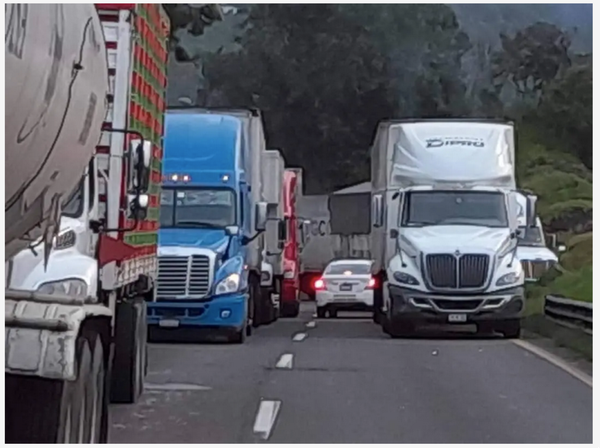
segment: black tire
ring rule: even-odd
[[[326,307],[317,307],[317,317],[320,318],[325,318],[326,316]]]
[[[388,320],[385,316],[382,326],[383,331],[393,339],[404,338],[409,338],[415,335],[415,327],[411,324],[406,322],[401,324],[397,323],[393,323]]]
[[[253,275],[249,280],[250,281],[249,290],[251,301],[253,305],[252,327],[257,328],[265,323],[268,319],[265,312],[265,308],[260,286],[258,282]]]
[[[229,338],[229,342],[233,343],[234,344],[244,344],[248,335],[247,329],[248,325],[245,325],[242,329],[236,332]]]
[[[338,310],[334,308],[330,308],[329,311],[329,318],[336,319],[338,315]]]
[[[381,326],[384,333],[388,335],[393,339],[402,338],[407,338],[413,336],[415,332],[415,326],[411,322],[405,321],[401,321],[395,320],[391,318],[391,310],[388,310],[388,313],[384,314],[381,319]]]
[[[383,292],[382,287],[374,289],[374,299],[372,313],[372,318],[374,323],[381,325],[384,320],[384,315],[381,310],[383,303]]]
[[[265,288],[261,287],[260,290],[261,302],[263,303],[264,311],[264,324],[270,324],[276,321],[278,317],[278,311],[272,301],[271,294],[274,293],[274,290],[270,288]]]
[[[146,303],[142,298],[137,298],[131,301],[122,302],[117,305],[115,323],[115,338],[114,357],[112,369],[111,402],[116,403],[135,403],[143,392],[147,349],[147,340]]]
[[[104,389],[99,392],[96,388],[99,381],[105,381],[105,360],[101,343],[98,357],[93,358],[90,342],[87,337],[79,336],[76,343],[77,378],[73,381],[62,381],[43,378],[6,374],[6,421],[6,443],[89,443],[91,439],[90,412],[94,402],[89,400],[90,394],[98,396],[96,404],[101,411],[99,416],[100,426],[94,433],[95,440],[102,441],[102,420],[107,421]],[[94,341],[94,346],[99,345]]]
[[[300,305],[298,301],[293,303],[286,303],[281,305],[281,317],[288,318],[293,318],[298,317]]]
[[[86,425],[89,429],[90,433],[87,443],[106,443],[108,436],[108,407],[109,403],[107,385],[107,371],[105,363],[105,357],[104,348],[100,337],[97,337],[95,343],[92,354],[91,375],[91,381],[87,382],[86,395],[86,403],[90,404],[90,408],[86,415]]]
[[[516,339],[520,338],[521,332],[521,323],[520,319],[511,319],[504,321],[500,324],[496,326],[497,330],[502,333],[505,339]]]

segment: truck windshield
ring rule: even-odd
[[[84,192],[84,180],[82,179],[78,184],[77,188],[73,192],[69,198],[64,203],[62,211],[62,215],[67,216],[71,218],[76,218],[80,217],[83,212]]]
[[[405,199],[401,225],[406,226],[460,225],[470,225],[490,227],[507,227],[508,223],[505,199],[504,195],[498,192],[464,191],[425,191],[421,192],[408,192]]]
[[[518,238],[518,245],[524,247],[545,247],[545,243],[543,233],[540,228],[520,227],[520,234]]]
[[[231,189],[183,188],[163,188],[161,193],[160,214],[160,227],[175,227],[220,228],[235,224],[236,220],[235,193]]]

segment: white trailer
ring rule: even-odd
[[[268,266],[269,271],[263,269],[263,276],[261,283],[263,294],[269,295],[276,309],[276,316],[278,316],[280,305],[279,301],[282,289],[282,284],[284,272],[284,263],[283,248],[286,238],[287,231],[284,216],[283,187],[284,181],[285,161],[280,151],[276,149],[270,149],[265,152],[262,168],[262,178],[263,196],[269,207],[271,219],[267,223],[265,234],[265,261]]]
[[[517,337],[520,331],[520,316],[524,306],[523,269],[516,256],[518,219],[518,208],[514,166],[514,126],[506,122],[478,120],[392,120],[380,122],[371,151],[372,208],[371,213],[371,248],[378,285],[375,293],[374,320],[382,323],[385,332],[393,336],[409,334],[422,324],[472,323],[486,329],[497,329],[507,337]],[[535,225],[535,201],[529,197],[527,226]]]

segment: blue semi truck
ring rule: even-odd
[[[243,343],[253,327],[276,319],[270,298],[261,293],[262,239],[272,206],[261,200],[261,155],[265,150],[262,120],[258,111],[216,110],[183,108],[170,110],[166,114],[158,257],[159,264],[155,298],[149,305],[148,323],[152,332],[153,327],[207,330],[211,333],[224,333],[232,342]]]

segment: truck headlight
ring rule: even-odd
[[[240,283],[240,275],[237,273],[232,273],[218,283],[215,289],[215,294],[220,295],[224,294],[231,293],[238,291]]]
[[[496,283],[496,286],[507,286],[515,283],[519,280],[519,276],[516,272],[513,272],[506,274],[499,278]]]
[[[38,293],[53,295],[62,295],[77,298],[85,298],[88,294],[88,285],[83,280],[77,279],[68,279],[52,282],[48,282],[41,285],[37,290]]]
[[[415,285],[419,285],[419,281],[414,277],[406,273],[400,272],[394,272],[393,276],[395,280],[402,284]]]

